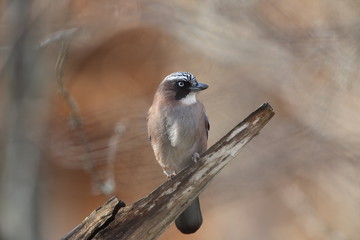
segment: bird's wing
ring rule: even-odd
[[[206,133],[208,139],[208,133],[210,130],[210,123],[206,114],[205,115],[205,121]]]
[[[148,135],[148,139],[151,144],[152,137],[151,136],[149,125],[150,125],[150,120],[151,122],[150,117],[152,113],[152,108],[151,106],[148,112],[147,121],[148,121],[147,125],[148,129],[147,128]]]

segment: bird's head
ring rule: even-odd
[[[166,100],[175,101],[180,101],[180,102],[188,105],[192,104],[196,102],[196,94],[200,91],[207,89],[208,85],[201,83],[197,82],[195,76],[190,73],[186,72],[176,72],[167,76],[161,83],[157,92],[168,99]]]

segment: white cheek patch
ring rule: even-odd
[[[196,103],[197,99],[196,98],[196,93],[190,92],[192,93],[190,93],[184,98],[179,101],[186,105],[191,105],[195,103]]]
[[[174,147],[178,144],[179,140],[179,127],[178,122],[174,122],[167,130],[170,142],[170,144]]]

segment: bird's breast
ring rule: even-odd
[[[166,118],[167,130],[168,136],[171,146],[176,147],[181,147],[181,145],[191,145],[197,138],[201,131],[203,127],[201,123],[203,123],[202,118],[203,113],[200,108],[200,110],[194,106],[187,106],[185,107],[180,107],[174,111],[170,111]]]
[[[201,103],[194,103],[196,104],[188,105],[180,104],[171,108],[159,106],[157,114],[151,114],[149,117],[149,121],[151,125],[150,134],[152,137],[152,145],[157,159],[164,170],[171,172],[179,172],[191,163],[191,158],[194,153],[203,153],[206,149],[207,142],[205,122],[206,120],[206,116]]]

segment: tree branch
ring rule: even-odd
[[[182,211],[186,209],[190,204],[204,189],[212,178],[236,155],[238,151],[254,137],[259,134],[260,130],[264,127],[274,114],[273,110],[269,104],[265,103],[234,128],[220,140],[206,151],[197,162],[164,183],[147,196],[134,203],[134,204],[125,208],[123,203],[115,198],[110,200],[94,212],[77,227],[62,239],[125,239],[129,240],[146,239],[152,240],[157,239]]]

